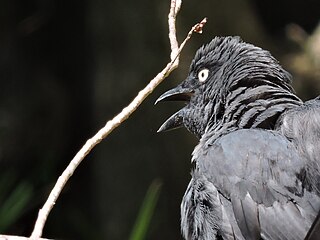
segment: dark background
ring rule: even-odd
[[[0,233],[29,236],[40,207],[44,202],[57,178],[85,141],[132,100],[135,95],[169,62],[169,50],[167,18],[170,2],[157,0],[115,1],[106,0],[76,1],[54,0],[0,0],[0,207]],[[66,187],[50,215],[44,230],[44,237],[60,239],[128,239],[148,187],[155,178],[162,182],[160,196],[148,232],[148,239],[180,239],[180,202],[189,180],[190,158],[197,139],[184,129],[157,135],[156,130],[181,105],[173,103],[154,106],[154,102],[161,93],[183,80],[187,73],[190,62],[197,48],[217,35],[240,35],[244,40],[269,50],[292,73],[298,94],[304,99],[315,97],[320,93],[320,34],[315,33],[320,17],[318,0],[294,1],[290,0],[270,1],[233,1],[205,0],[201,1],[185,1],[177,20],[178,37],[181,42],[189,29],[204,17],[209,17],[202,35],[194,35],[182,53],[180,66],[142,105],[130,118],[93,150],[80,166]]]

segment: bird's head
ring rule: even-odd
[[[201,47],[196,53],[190,67],[189,73],[186,79],[176,87],[166,92],[159,97],[156,102],[165,101],[185,101],[187,105],[169,118],[160,128],[158,131],[164,131],[180,127],[184,125],[188,130],[200,138],[209,127],[214,128],[222,124],[226,109],[230,103],[229,101],[231,97],[241,93],[241,89],[253,87],[258,85],[269,84],[274,85],[290,92],[292,91],[290,84],[290,76],[278,63],[269,52],[244,42],[238,37],[215,37],[211,42]]]

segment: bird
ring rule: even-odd
[[[224,37],[215,37],[208,43],[198,49],[192,62],[186,79],[174,88],[163,93],[155,102],[174,101],[182,101],[186,104],[163,123],[158,132],[184,127],[200,140],[192,152],[191,163],[191,178],[181,202],[181,231],[185,240],[237,239],[242,240],[287,240],[320,239],[319,221],[320,199],[320,97],[303,102],[297,95],[292,86],[292,77],[268,51],[244,41],[239,36],[228,36]]]

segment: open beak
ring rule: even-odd
[[[193,91],[180,85],[177,86],[177,87],[170,90],[161,95],[156,101],[155,104],[165,101],[183,101],[188,102],[193,94]],[[183,119],[185,114],[185,108],[183,108],[177,112],[164,122],[158,130],[157,132],[161,132],[176,129],[182,127],[183,123]]]

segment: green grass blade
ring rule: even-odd
[[[151,184],[147,192],[141,207],[130,236],[129,240],[141,240],[145,239],[147,231],[149,227],[154,210],[159,196],[162,183],[158,180],[156,178]]]
[[[21,216],[24,210],[31,198],[32,194],[32,188],[29,184],[22,182],[17,186],[11,194],[4,202],[0,208],[0,232],[3,232]]]

